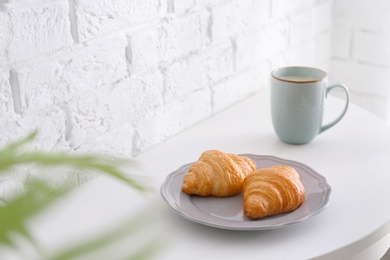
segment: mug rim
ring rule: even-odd
[[[281,81],[295,83],[310,83],[319,82],[326,78],[328,73],[323,70],[317,68],[304,66],[287,66],[285,67],[280,67],[273,70],[271,74],[273,78]],[[299,81],[284,79],[279,77],[275,75],[276,72],[285,69],[295,69],[293,68],[300,69],[307,69],[314,70],[316,71],[324,74],[324,76],[314,80],[306,81]]]

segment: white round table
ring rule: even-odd
[[[313,142],[305,145],[289,145],[279,141],[273,131],[270,117],[268,92],[262,92],[251,97],[199,124],[181,133],[135,158],[139,163],[135,173],[149,177],[150,184],[155,187],[155,194],[160,206],[153,207],[149,214],[154,215],[163,231],[162,239],[168,241],[166,245],[153,259],[214,259],[318,259],[379,259],[390,246],[390,129],[387,123],[355,105],[351,105],[345,117],[339,124],[318,136]],[[318,214],[304,221],[278,229],[251,231],[226,230],[195,223],[180,216],[174,212],[164,203],[159,194],[159,189],[168,174],[185,164],[195,161],[202,152],[211,148],[231,153],[244,154],[270,155],[300,162],[312,168],[325,177],[332,188],[329,206]],[[75,241],[90,231],[93,235],[96,230],[105,229],[126,217],[132,215],[151,201],[119,182],[104,176],[100,176],[71,193],[59,209],[48,212],[46,217],[33,221],[30,228],[42,248],[54,250],[64,243]],[[325,112],[330,120],[341,108],[344,102],[336,98],[330,98]],[[151,230],[144,230],[145,238]],[[115,259],[115,251],[111,256]]]
[[[275,156],[304,163],[314,169],[326,178],[332,189],[329,206],[322,212],[300,223],[278,229],[259,231],[240,231],[222,230],[191,222],[171,212],[162,215],[161,222],[174,222],[171,227],[176,243],[159,259],[178,259],[183,255],[187,259],[240,259],[248,257],[259,259],[379,259],[390,246],[390,127],[385,121],[352,104],[345,117],[339,124],[318,136],[313,142],[305,145],[290,145],[279,141],[273,131],[270,116],[268,92],[264,92],[248,99],[177,136],[140,156],[145,161],[154,156],[155,166],[161,170],[154,169],[162,182],[165,175],[186,163],[196,160],[201,153],[208,149],[217,149],[232,153],[246,153]],[[343,105],[343,101],[336,98],[329,98],[326,108],[326,121],[338,114]]]

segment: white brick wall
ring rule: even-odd
[[[25,1],[14,1],[0,1],[0,66],[27,59],[32,58],[38,55],[63,48],[73,43],[70,31],[70,23],[68,13],[68,2],[59,0]]]
[[[0,146],[11,140],[24,135],[36,128],[42,129],[37,147],[48,150],[91,151],[107,152],[127,156],[136,155],[256,92],[268,87],[269,74],[272,69],[281,65],[307,65],[328,69],[330,54],[332,0],[313,0],[295,1],[273,0],[89,0],[28,0],[22,2],[15,0],[0,0],[0,127],[1,131]],[[355,46],[357,56],[359,46]],[[353,37],[371,37],[365,35]]]
[[[344,82],[350,89],[352,102],[362,106],[386,120],[390,119],[390,52],[390,2],[386,0],[378,0],[374,1],[362,0],[338,0],[334,2],[333,19],[332,52],[330,75],[332,81]]]

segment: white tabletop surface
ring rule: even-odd
[[[390,232],[390,129],[387,123],[355,105],[351,105],[345,117],[340,123],[320,135],[311,143],[304,145],[290,145],[279,141],[273,131],[270,117],[268,92],[263,92],[249,98],[153,148],[135,158],[139,163],[137,174],[148,176],[151,185],[155,187],[155,194],[160,203],[150,212],[157,218],[165,240],[170,241],[153,259],[242,259],[247,258],[262,259],[349,259],[387,236]],[[262,155],[271,155],[303,163],[309,166],[325,177],[332,188],[329,206],[322,212],[302,222],[278,229],[258,231],[240,231],[219,229],[192,222],[176,214],[164,203],[159,194],[159,188],[168,174],[184,164],[195,161],[202,152],[210,149],[217,149],[231,153],[248,153]],[[83,234],[105,228],[122,219],[132,215],[152,199],[138,193],[116,181],[104,176],[100,176],[73,192],[66,203],[49,218],[39,219],[32,224],[31,228],[43,247],[48,247],[54,250],[66,241],[71,241]],[[342,110],[343,102],[336,98],[329,98],[325,112],[328,119]]]

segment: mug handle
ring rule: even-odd
[[[333,121],[321,127],[319,133],[321,133],[327,130],[336,124],[343,118],[347,111],[349,104],[350,97],[348,89],[344,84],[338,83],[333,83],[335,84],[330,84],[326,89],[325,96],[326,98],[328,94],[333,88],[337,88],[337,87],[341,88],[345,91],[346,95],[346,102],[343,110],[341,114]]]

